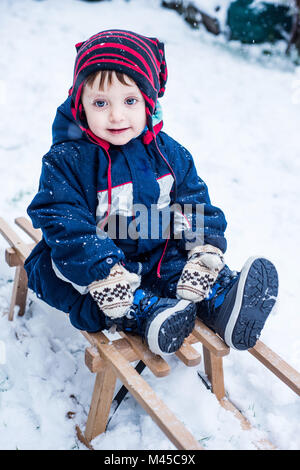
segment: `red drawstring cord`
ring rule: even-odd
[[[100,227],[102,231],[105,226],[110,213],[111,207],[112,189],[111,170],[111,160],[110,155],[107,149],[105,149],[106,153],[108,157],[108,174],[107,178],[108,186],[108,208],[104,219]]]
[[[170,170],[174,179],[175,187],[176,189],[176,177],[174,172],[173,169],[170,164],[160,150],[157,141],[155,133],[154,135],[154,139],[156,147],[160,155],[163,159]],[[176,201],[176,196],[175,199]]]
[[[157,277],[160,278],[161,278],[160,272],[162,261],[164,257],[170,237],[170,234],[169,234],[167,239],[165,245],[163,252],[158,264],[157,269]]]
[[[110,146],[109,142],[106,141],[98,137],[89,129],[87,129],[81,126],[79,126],[86,134],[90,141],[97,144],[98,145],[106,152],[108,159],[108,174],[107,178],[108,184],[108,208],[105,217],[100,226],[101,231],[105,226],[110,213],[111,207],[112,190],[111,169],[111,158],[108,150]],[[73,115],[76,121],[76,114],[75,109],[71,108]]]

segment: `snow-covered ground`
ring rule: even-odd
[[[208,184],[212,201],[223,209],[228,220],[226,261],[232,269],[240,269],[249,255],[262,254],[276,263],[280,278],[280,294],[278,303],[260,338],[295,368],[300,370],[299,309],[298,293],[299,285],[300,176],[299,149],[300,71],[282,53],[284,45],[277,45],[272,56],[262,54],[263,47],[243,47],[190,28],[176,12],[159,8],[159,0],[136,0],[87,3],[77,0],[0,0],[0,112],[0,215],[12,223],[15,216],[23,215],[37,188],[42,156],[51,145],[51,125],[57,107],[65,98],[71,83],[76,43],[103,29],[116,28],[131,29],[146,35],[156,36],[165,42],[169,73],[166,96],[161,100],[164,111],[165,129],[192,152],[200,175]],[[46,307],[30,293],[26,315],[9,323],[3,314],[8,307],[14,273],[4,262],[5,241],[0,237],[0,344],[6,348],[6,361],[0,365],[0,449],[85,449],[76,437],[75,425],[84,426],[89,408],[94,378],[84,364],[85,338],[68,323],[64,314]],[[142,373],[158,394],[179,417],[207,449],[254,449],[253,438],[267,438],[280,449],[300,449],[300,403],[296,396],[248,353],[233,351],[224,359],[226,387],[230,398],[248,417],[257,431],[241,431],[240,424],[231,414],[220,407],[216,399],[202,384],[196,372],[204,367],[187,368],[174,358],[168,359],[174,372],[168,377],[156,380],[149,371]],[[112,420],[106,433],[93,440],[94,449],[174,449],[172,445],[136,402],[130,396],[121,406]]]

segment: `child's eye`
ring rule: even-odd
[[[126,100],[126,104],[131,105],[135,104],[137,101],[135,98],[129,98],[127,99]]]
[[[94,103],[95,106],[99,108],[103,108],[105,106],[106,102],[103,100],[96,100]]]

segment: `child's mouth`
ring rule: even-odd
[[[123,128],[119,129],[108,129],[109,132],[113,134],[119,134],[124,132],[128,130],[130,128]]]

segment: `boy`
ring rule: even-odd
[[[250,258],[240,273],[234,273],[224,264],[226,220],[222,211],[211,204],[206,185],[198,176],[191,156],[188,151],[162,131],[161,109],[158,100],[164,93],[167,75],[163,44],[154,38],[150,38],[129,31],[111,30],[99,33],[77,46],[73,84],[67,100],[58,110],[53,126],[53,146],[44,158],[39,190],[28,209],[33,225],[42,229],[44,237],[25,262],[30,287],[47,303],[69,314],[70,320],[75,327],[93,332],[116,326],[118,330],[129,331],[141,335],[155,354],[175,353],[192,330],[197,315],[232,347],[242,350],[254,345],[275,302],[279,285],[276,270],[270,261],[262,258]]]

